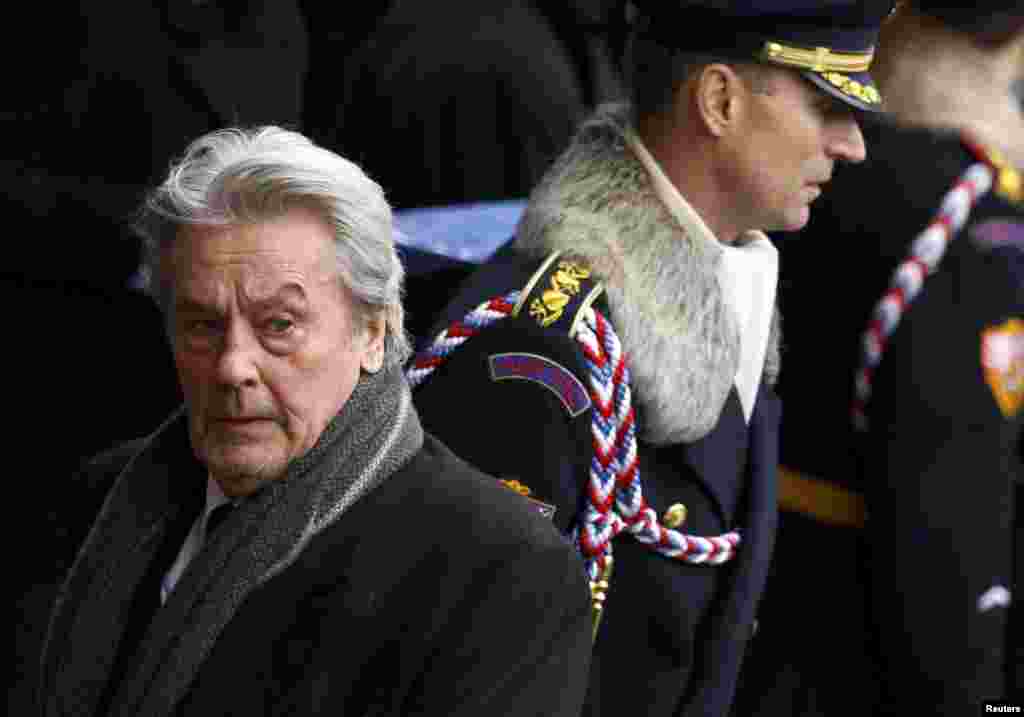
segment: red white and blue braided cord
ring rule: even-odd
[[[597,580],[612,557],[612,539],[626,531],[650,549],[667,557],[693,564],[719,565],[733,558],[741,540],[737,530],[720,536],[704,537],[686,534],[662,526],[655,511],[644,500],[637,453],[636,418],[632,403],[628,365],[618,337],[600,312],[588,307],[575,333],[586,360],[591,399],[593,404],[591,428],[594,456],[589,470],[588,501],[572,536],[584,560],[590,580]],[[418,353],[406,374],[413,388],[421,384],[468,338],[511,314],[521,294],[518,290],[484,303],[437,336],[430,346]]]
[[[895,270],[888,289],[876,306],[862,340],[862,357],[855,379],[855,395],[851,412],[854,425],[858,430],[866,430],[868,426],[866,408],[871,396],[873,375],[883,356],[889,340],[910,305],[920,292],[925,279],[936,271],[952,238],[962,229],[975,203],[990,190],[995,178],[994,169],[985,163],[978,163],[969,167],[956,184],[943,198],[937,215],[912,243],[910,255]]]
[[[519,299],[521,293],[517,290],[503,296],[494,298],[481,304],[463,318],[442,331],[429,346],[416,353],[412,364],[406,371],[406,376],[411,386],[415,388],[425,381],[450,355],[457,348],[469,338],[496,322],[510,315]]]

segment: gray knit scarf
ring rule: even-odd
[[[109,714],[124,717],[160,717],[172,714],[219,635],[248,594],[291,564],[311,539],[339,518],[345,510],[404,465],[421,448],[424,436],[399,367],[360,378],[350,398],[310,451],[290,464],[285,475],[244,500],[191,563],[164,606],[158,609],[121,684],[116,689]],[[92,715],[108,681],[132,597],[177,510],[175,485],[176,473],[164,458],[169,448],[188,445],[182,437],[187,425],[184,411],[179,411],[151,436],[118,477],[66,581],[52,621],[44,655],[41,694],[45,715]]]

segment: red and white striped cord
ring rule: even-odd
[[[854,425],[860,431],[868,429],[866,409],[872,393],[872,380],[890,339],[910,305],[919,294],[926,278],[936,271],[952,239],[963,227],[977,201],[992,189],[996,171],[989,164],[978,163],[969,167],[954,186],[943,198],[937,215],[912,243],[910,255],[895,270],[888,289],[876,306],[869,324],[862,337],[862,357],[855,379],[855,395],[851,412]]]

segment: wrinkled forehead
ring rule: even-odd
[[[219,226],[196,225],[183,227],[174,241],[164,252],[165,278],[172,284],[175,293],[221,300],[226,292],[234,292],[241,298],[252,301],[263,301],[282,293],[291,296],[301,294],[307,297],[338,278],[338,265],[332,236],[319,220],[308,221],[308,217],[298,216],[289,220]]]
[[[172,285],[174,305],[178,308],[198,308],[202,307],[224,311],[230,306],[236,305],[241,308],[284,305],[298,308],[305,307],[321,293],[318,284],[311,285],[302,277],[293,277],[253,272],[241,272],[233,274],[194,272],[177,276]]]

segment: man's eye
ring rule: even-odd
[[[284,334],[291,330],[294,324],[290,319],[284,318],[271,318],[266,322],[265,326],[268,331],[273,334]]]
[[[211,334],[219,331],[219,325],[217,321],[202,319],[187,321],[185,327],[187,332],[191,334]]]
[[[818,104],[818,111],[824,116],[830,119],[841,119],[852,114],[849,106],[837,100],[827,98],[822,100]]]

